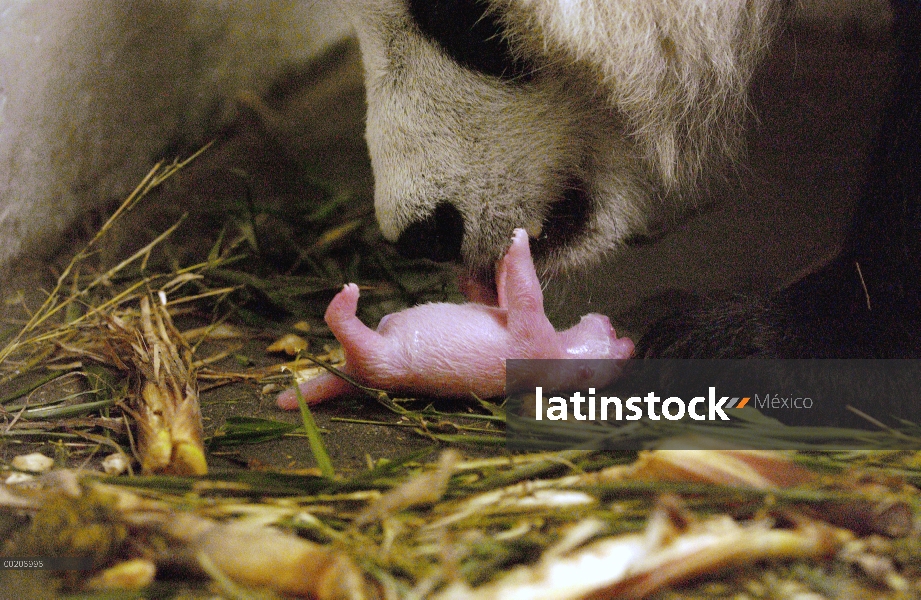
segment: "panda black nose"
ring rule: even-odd
[[[440,203],[432,213],[423,220],[414,223],[407,227],[399,236],[396,245],[399,253],[408,258],[426,258],[439,262],[460,261],[464,230],[464,224],[462,215],[453,205],[446,203]]]

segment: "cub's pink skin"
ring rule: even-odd
[[[395,393],[445,397],[496,397],[504,394],[506,358],[550,359],[574,358],[589,359],[627,359],[633,354],[633,342],[627,338],[617,338],[608,318],[597,314],[586,315],[572,328],[558,333],[544,314],[543,297],[529,249],[527,235],[523,229],[516,229],[509,250],[497,269],[497,293],[499,308],[476,303],[458,304],[436,303],[422,305],[383,317],[376,331],[364,325],[356,316],[359,289],[355,284],[348,284],[332,299],[324,318],[343,348],[346,363],[341,370],[362,385]],[[352,385],[330,373],[324,373],[298,386],[308,404],[355,392]],[[297,408],[296,390],[292,389],[280,394],[277,401],[281,409]],[[579,376],[589,385],[604,385],[614,376],[583,372]]]

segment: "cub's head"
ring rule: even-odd
[[[515,227],[523,227],[531,234],[538,271],[547,274],[595,260],[681,211],[681,206],[708,166],[732,156],[737,145],[740,115],[744,113],[744,87],[770,21],[769,0],[716,0],[711,3],[610,0],[565,3],[547,0],[348,0],[363,54],[368,102],[367,136],[375,177],[375,206],[383,234],[408,254],[461,262],[476,281],[487,282]]]

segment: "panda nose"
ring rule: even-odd
[[[404,256],[408,258],[426,258],[439,262],[459,262],[462,256],[461,252],[464,230],[464,224],[462,215],[453,205],[446,203],[440,203],[429,216],[422,220],[411,224],[400,234],[396,242],[397,250]]]

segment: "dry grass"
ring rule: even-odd
[[[0,485],[0,513],[15,522],[3,553],[90,557],[92,573],[64,573],[49,585],[52,594],[137,589],[162,597],[464,598],[537,597],[785,598],[808,593],[842,597],[910,598],[921,594],[921,544],[917,527],[921,463],[913,452],[808,452],[793,454],[557,451],[475,459],[449,449],[434,460],[435,447],[492,448],[502,443],[503,407],[487,402],[447,410],[427,399],[398,399],[378,390],[363,390],[396,417],[385,425],[411,429],[434,444],[431,450],[374,462],[361,472],[336,475],[323,447],[324,436],[306,411],[303,426],[239,415],[203,440],[198,389],[254,382],[262,386],[289,385],[292,372],[335,362],[335,353],[317,349],[285,362],[230,367],[239,340],[270,319],[247,304],[241,290],[283,308],[308,295],[321,315],[325,291],[338,289],[343,273],[335,253],[342,235],[356,243],[363,226],[337,209],[344,201],[334,193],[315,213],[315,236],[299,259],[299,275],[247,268],[247,261],[261,246],[255,222],[226,229],[201,262],[154,270],[154,255],[176,229],[177,223],[114,266],[98,269],[89,262],[123,215],[186,164],[158,165],[63,272],[41,307],[31,313],[0,353],[0,378],[15,389],[0,401],[4,410],[3,441],[85,442],[93,449],[79,461],[67,456],[69,467],[16,483],[24,474],[5,467],[8,482]],[[317,470],[241,469],[206,473],[208,452],[242,443],[267,443],[292,434],[311,437]],[[383,312],[426,293],[405,284],[398,265],[384,253],[361,252],[371,266],[371,309]],[[122,459],[126,472],[104,476],[90,460],[102,452]],[[39,402],[31,392],[51,384],[68,391]],[[885,445],[899,432],[881,431],[866,447]],[[175,323],[192,314],[201,322],[184,332]],[[753,462],[770,467],[761,479],[750,475]],[[208,355],[208,340],[223,340],[227,345]]]

